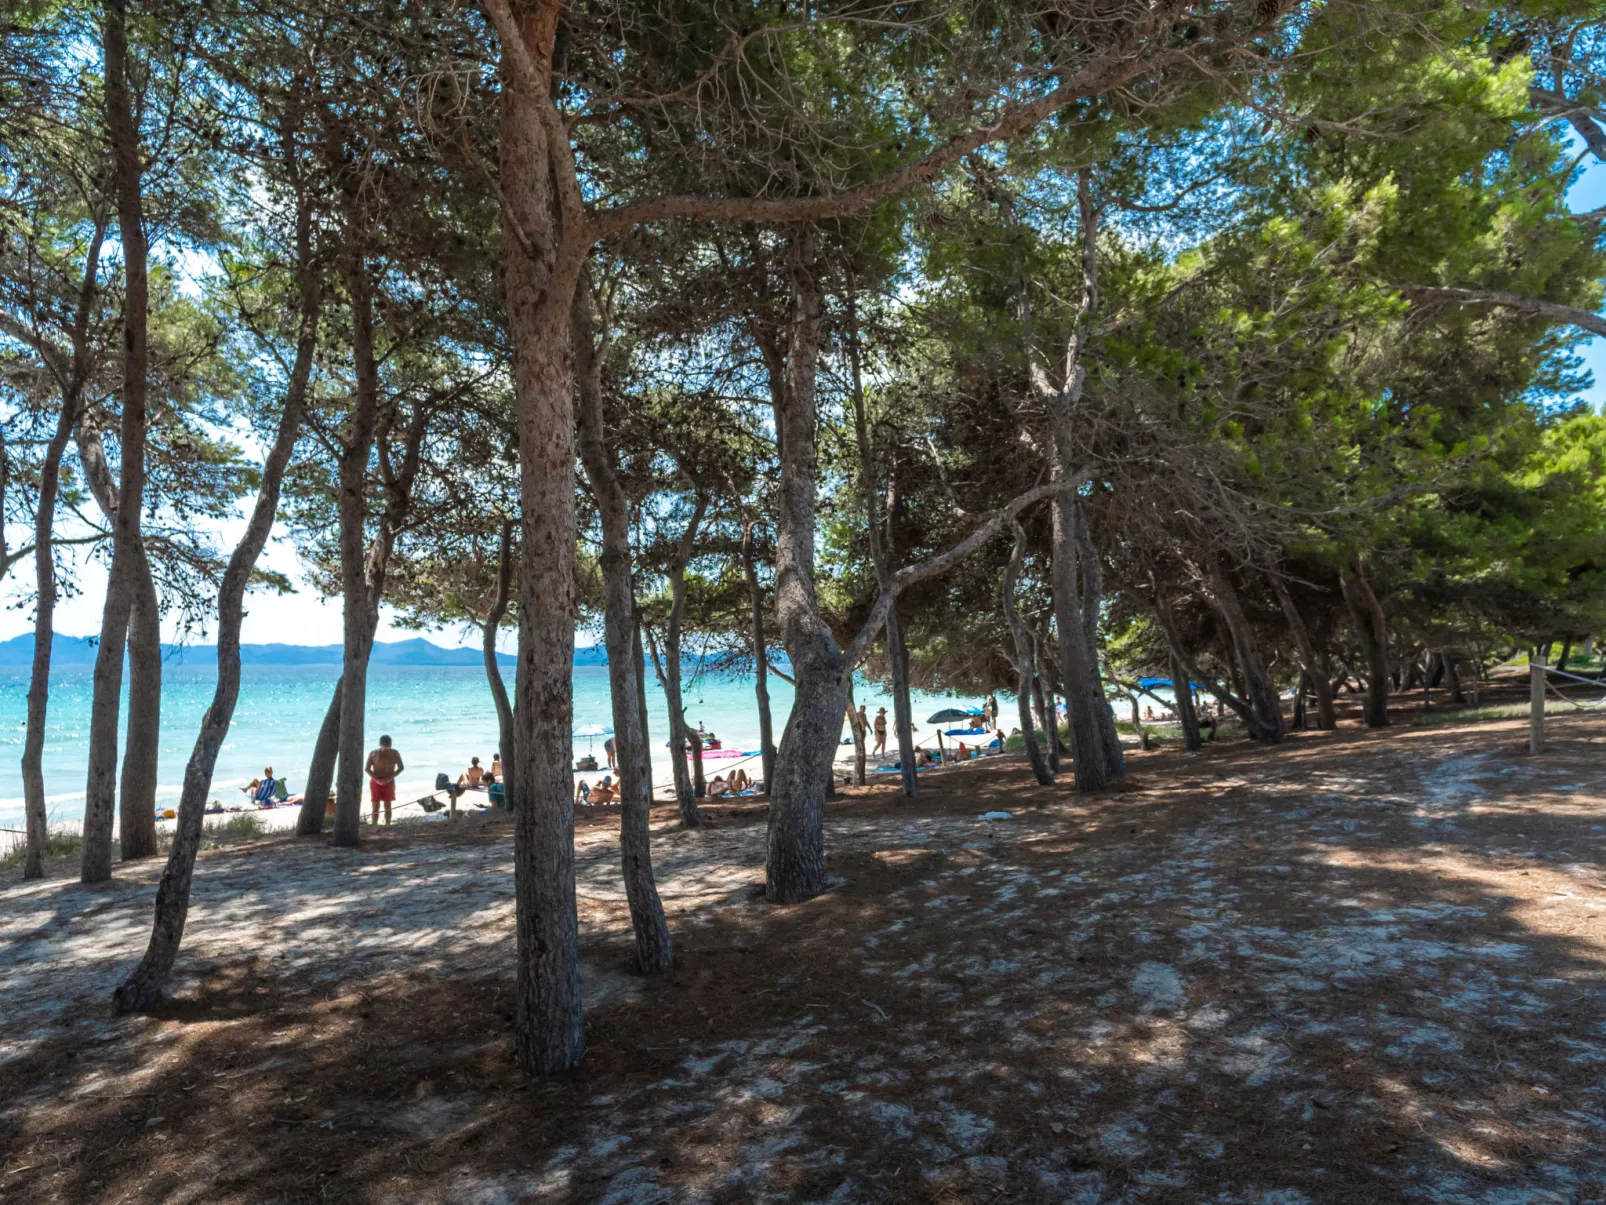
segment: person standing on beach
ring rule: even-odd
[[[887,735],[886,708],[878,708],[878,714],[874,722],[875,740],[874,755],[879,756],[884,755]]]
[[[605,740],[604,747],[609,770],[617,773],[616,754],[616,746],[615,739],[610,736]]]
[[[365,771],[370,777],[371,824],[378,825],[379,806],[383,802],[386,826],[392,824],[392,808],[395,798],[395,779],[405,767],[399,752],[393,749],[390,735],[381,735],[378,747],[368,755]]]

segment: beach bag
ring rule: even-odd
[[[448,774],[441,772],[436,775],[435,786],[435,791],[450,791],[454,785]]]
[[[274,799],[278,802],[285,802],[289,795],[285,779],[277,779],[274,790]]]

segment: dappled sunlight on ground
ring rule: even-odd
[[[156,866],[96,889],[62,881],[0,887],[0,1198],[34,1201],[1113,1201],[1541,1203],[1589,1200],[1606,1180],[1606,1029],[1605,722],[1557,720],[1544,758],[1528,759],[1518,724],[1301,735],[1277,751],[1242,744],[1134,755],[1121,788],[1095,798],[1035,785],[1019,763],[968,765],[922,779],[923,798],[904,804],[889,785],[849,793],[827,808],[832,891],[804,905],[778,909],[760,899],[764,807],[709,806],[705,829],[680,831],[660,812],[653,850],[680,955],[675,973],[655,982],[633,976],[613,814],[583,816],[576,842],[591,1052],[579,1072],[528,1084],[511,1069],[511,863],[506,824],[480,820],[377,834],[357,853],[282,837],[203,855],[178,998],[159,1018],[110,1019],[105,1000],[144,944]]]

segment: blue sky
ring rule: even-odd
[[[297,584],[297,591],[289,595],[270,595],[257,590],[248,596],[243,638],[246,643],[336,644],[341,641],[341,608],[338,600],[322,600],[305,584],[296,552],[288,540],[276,535],[264,553],[262,567],[281,572]],[[73,636],[99,633],[106,570],[99,564],[79,557],[75,570],[80,592],[57,606],[56,631]],[[1579,212],[1606,206],[1606,166],[1594,163],[1569,192],[1569,206]],[[1599,410],[1606,406],[1606,338],[1594,338],[1580,350],[1594,377],[1594,387],[1584,396]],[[31,606],[12,606],[0,611],[0,640],[32,631]],[[450,629],[427,634],[436,643],[451,646],[478,644],[478,632]],[[406,639],[418,634],[398,628],[388,607],[382,609],[379,640]],[[31,574],[25,565],[14,571],[7,601],[14,604],[24,595]],[[219,535],[222,548],[232,548],[243,528],[243,518],[224,526]],[[513,648],[514,634],[506,632],[502,642],[504,649]]]

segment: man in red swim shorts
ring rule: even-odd
[[[401,756],[392,746],[390,735],[381,735],[379,743],[380,747],[369,754],[364,771],[370,776],[371,824],[377,825],[380,803],[384,804],[385,823],[389,825],[392,821],[392,805],[395,799],[395,779],[404,768]]]

